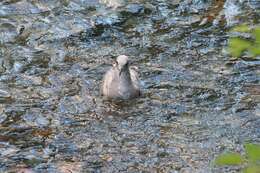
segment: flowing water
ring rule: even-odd
[[[196,0],[153,0],[149,1],[135,0],[70,0],[1,0],[0,6],[0,172],[56,172],[61,173],[74,172],[162,172],[183,173],[238,172],[240,167],[221,168],[213,167],[212,162],[215,157],[224,151],[236,151],[244,154],[243,142],[260,142],[260,75],[260,58],[232,60],[226,49],[231,27],[244,23],[258,25],[260,18],[260,3],[256,0],[212,0],[208,1]],[[112,59],[121,54],[129,55],[134,65],[138,66],[142,84],[142,97],[128,102],[111,102],[103,100],[98,90],[104,73],[111,65]]]

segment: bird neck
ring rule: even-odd
[[[123,70],[120,75],[120,79],[125,83],[127,84],[131,84],[132,83],[129,69],[125,69],[127,70]]]

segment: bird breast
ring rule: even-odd
[[[125,71],[123,71],[119,76],[119,71],[117,68],[113,67],[105,74],[103,81],[102,91],[103,95],[109,98],[114,98],[127,99],[131,98],[136,97],[139,95],[139,83],[138,76],[137,72],[133,69],[130,68],[129,70]]]

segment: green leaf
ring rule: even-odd
[[[228,152],[230,153],[225,153],[218,156],[215,160],[215,164],[219,166],[234,165],[241,165],[244,161],[243,157],[238,153]]]
[[[254,166],[250,166],[244,169],[243,172],[244,173],[260,173],[260,166],[258,165],[252,165]]]
[[[260,27],[257,28],[256,27],[253,31],[253,34],[255,38],[256,44],[260,44]]]
[[[253,45],[253,46],[249,48],[250,53],[255,57],[259,55],[260,55],[260,45]]]
[[[248,25],[244,24],[243,25],[237,26],[232,29],[232,31],[239,32],[250,32],[250,29]]]
[[[245,148],[247,155],[249,161],[254,163],[255,162],[260,161],[260,146],[259,144],[255,144],[247,143],[249,144],[245,144]]]
[[[251,43],[248,41],[238,38],[231,38],[229,42],[229,50],[232,55],[232,56],[236,57],[240,57],[243,52],[244,51],[251,47]]]

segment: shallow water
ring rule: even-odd
[[[256,1],[205,1],[190,0],[178,1],[155,0],[147,2],[140,0],[118,1],[78,0],[66,1],[46,0],[36,1],[14,0],[5,0],[0,2],[0,153],[0,172],[152,172],[239,172],[238,166],[225,169],[212,167],[212,160],[220,153],[226,150],[243,152],[244,141],[260,142],[260,82],[259,58],[252,60],[244,59],[232,61],[227,53],[226,46],[230,28],[240,23],[259,24],[260,4]],[[121,54],[127,54],[138,68],[142,82],[142,97],[125,103],[107,102],[100,97],[99,87],[103,74],[111,65],[112,59]]]

